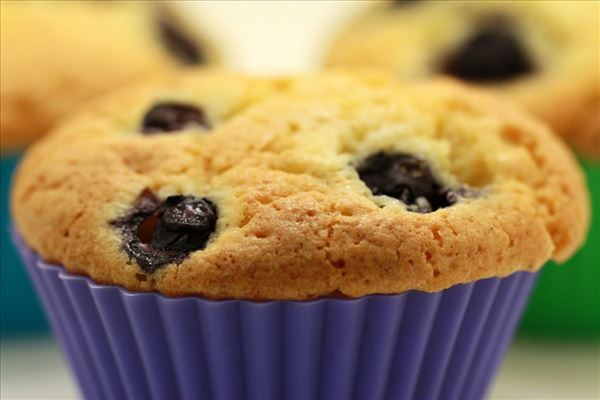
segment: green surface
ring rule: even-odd
[[[600,336],[600,162],[581,160],[581,164],[586,174],[591,196],[592,212],[592,220],[589,234],[586,244],[573,258],[563,265],[550,264],[545,266],[541,273],[532,298],[521,325],[521,333],[528,335],[599,340]]]

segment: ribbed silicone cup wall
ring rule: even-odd
[[[520,272],[505,278],[486,279],[435,293],[409,292],[398,295],[374,295],[356,299],[324,299],[304,302],[290,301],[255,302],[249,301],[212,301],[195,297],[169,298],[153,293],[133,293],[114,286],[96,284],[87,278],[69,274],[61,267],[47,264],[23,245],[19,245],[30,275],[42,299],[55,333],[84,395],[88,399],[298,399],[480,399],[484,397],[507,348],[535,278],[535,274]]]
[[[600,161],[591,161],[581,159],[581,164],[586,175],[591,198],[592,212],[592,219],[586,244],[581,248],[575,256],[563,265],[558,265],[551,263],[543,269],[524,317],[521,330],[524,334],[540,336],[600,340]]]

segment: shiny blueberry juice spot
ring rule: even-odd
[[[110,223],[121,231],[123,247],[130,257],[134,258],[145,272],[150,273],[155,271],[162,266],[171,263],[180,263],[192,252],[204,249],[211,234],[215,232],[218,215],[217,208],[209,199],[192,196],[170,196],[162,203],[150,190],[145,190],[140,195],[129,212],[124,216]]]
[[[448,56],[442,66],[442,72],[457,77],[466,81],[477,82],[500,82],[510,80],[527,74],[533,71],[534,67],[525,48],[519,39],[504,22],[484,27],[474,33],[469,37],[452,53]]]
[[[390,154],[379,152],[365,159],[357,168],[360,179],[364,182],[374,195],[384,195],[395,198],[406,204],[409,211],[424,213],[432,212],[438,209],[450,206],[456,203],[459,195],[458,191],[445,187],[436,180],[431,169],[425,160],[409,154],[400,153]]]
[[[162,102],[156,104],[144,115],[141,126],[141,131],[146,134],[155,134],[182,130],[190,126],[198,126],[206,129],[210,129],[211,125],[202,109],[196,106],[188,104],[172,102]]]

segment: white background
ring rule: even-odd
[[[223,53],[225,61],[234,69],[259,74],[280,74],[297,72],[318,68],[319,61],[336,31],[367,3],[359,1],[223,1],[196,2],[189,1],[181,4],[188,17],[198,22],[216,41]],[[512,347],[491,393],[491,399],[600,399],[600,346],[596,344],[561,343],[521,341]],[[76,390],[53,340],[45,337],[31,340],[20,339],[2,342],[0,365],[1,370],[0,395],[2,399],[68,399],[76,397]]]

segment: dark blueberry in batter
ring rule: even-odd
[[[182,63],[188,65],[195,65],[205,63],[205,57],[203,53],[196,43],[185,35],[182,31],[177,28],[176,24],[164,18],[158,18],[157,21],[158,28],[161,39],[165,47]]]
[[[467,81],[478,82],[499,82],[509,80],[532,72],[534,67],[522,43],[505,23],[498,23],[480,29],[469,37],[446,59],[442,68],[443,72]]]
[[[141,129],[143,133],[150,134],[169,132],[181,130],[190,125],[195,125],[200,126],[206,129],[210,129],[211,125],[208,121],[203,110],[195,106],[186,104],[169,102],[155,104],[144,116]]]
[[[440,208],[451,206],[456,203],[462,194],[458,191],[444,186],[436,180],[429,166],[425,160],[408,154],[400,153],[390,154],[379,152],[365,159],[358,167],[357,170],[361,179],[369,188],[374,195],[384,195],[396,198],[406,204],[409,211],[424,213],[432,212]]]
[[[215,231],[218,214],[216,206],[209,199],[190,196],[170,196],[162,203],[150,190],[144,190],[134,204],[129,213],[111,223],[121,230],[124,250],[134,258],[145,272],[149,273],[153,272],[165,264],[182,262],[192,252],[204,249],[211,234]]]

